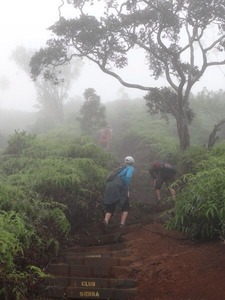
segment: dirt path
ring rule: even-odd
[[[126,255],[129,259],[126,269],[126,274],[115,275],[116,280],[124,279],[129,280],[135,283],[135,293],[129,294],[129,300],[225,300],[225,244],[219,241],[199,243],[184,239],[183,235],[177,232],[167,230],[162,227],[162,223],[155,222],[144,225],[136,225],[128,226],[126,230],[119,233],[120,240],[111,244],[112,234],[105,234],[97,237],[91,235],[83,240],[84,244],[82,249],[82,237],[80,240],[81,245],[76,245],[75,248],[68,248],[66,253],[64,253],[64,260],[58,262],[61,269],[60,262],[63,267],[69,261],[70,266],[66,272],[70,282],[67,282],[66,290],[63,290],[62,282],[62,275],[61,270],[57,285],[53,284],[54,296],[56,288],[60,289],[63,298],[65,294],[71,299],[79,299],[84,297],[74,297],[75,292],[76,285],[73,277],[91,278],[96,284],[97,289],[101,295],[100,299],[103,299],[102,281],[97,288],[100,275],[99,266],[104,275],[102,278],[111,278],[112,269],[117,261],[119,268],[123,268],[122,259],[117,260],[120,255],[115,259],[111,255],[107,256],[106,250],[101,250],[101,262],[95,260],[94,256],[85,256],[82,252],[91,251],[95,251],[99,257],[100,247],[115,246],[118,252],[120,248],[129,252]],[[110,273],[107,277],[104,267],[106,267]],[[81,269],[81,261],[85,263]],[[56,296],[59,298],[59,291]],[[130,298],[134,294],[138,295]],[[89,287],[85,287],[85,292],[88,288]],[[91,261],[91,267],[88,265]],[[92,291],[95,288],[90,287]],[[71,296],[73,288],[73,297]],[[93,232],[97,232],[96,228]],[[103,243],[103,238],[106,244]]]
[[[186,241],[180,233],[166,230],[162,228],[162,224],[156,223],[147,225],[143,225],[140,231],[128,234],[127,238],[135,241],[132,245],[133,254],[136,258],[133,264],[133,271],[130,278],[138,280],[139,289],[138,296],[133,299],[135,300],[225,300],[225,245],[218,241],[205,243],[195,243],[190,241]]]

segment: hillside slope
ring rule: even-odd
[[[198,243],[186,240],[180,233],[163,229],[161,222],[144,225],[138,231],[129,233],[125,238],[132,241],[132,248],[134,260],[133,265],[133,271],[130,277],[138,281],[138,296],[134,300],[217,300],[225,299],[225,291],[224,287],[225,277],[225,245],[218,241],[203,243]]]

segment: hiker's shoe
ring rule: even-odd
[[[128,227],[124,224],[120,224],[119,227],[119,232],[122,234],[124,234],[128,232]]]
[[[103,233],[107,233],[108,231],[108,222],[107,224],[104,220],[101,224],[102,230]]]
[[[119,232],[115,233],[115,234],[113,238],[113,243],[117,243],[120,242],[121,238],[121,234],[122,233]]]

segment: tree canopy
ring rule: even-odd
[[[44,118],[49,120],[50,122],[54,120],[58,122],[63,122],[63,107],[68,96],[69,91],[73,82],[80,74],[82,66],[82,61],[79,59],[75,59],[73,64],[69,64],[54,68],[54,72],[57,74],[57,78],[53,81],[46,80],[46,78],[39,77],[34,83],[37,95],[37,102],[36,106],[39,108],[41,113]],[[15,49],[12,53],[11,57],[19,67],[21,69],[28,75],[30,74],[29,62],[31,57],[34,53],[34,50],[30,50],[20,46]]]
[[[57,22],[49,28],[57,37],[47,41],[47,47],[43,48],[32,57],[30,65],[33,78],[37,77],[42,72],[47,76],[46,68],[50,65],[59,65],[70,61],[74,56],[85,57],[97,64],[102,71],[118,80],[122,84],[127,87],[140,89],[148,92],[147,97],[149,102],[157,102],[156,91],[162,100],[161,90],[154,87],[129,82],[118,74],[118,70],[128,66],[130,51],[134,49],[144,51],[150,75],[156,80],[162,77],[166,79],[176,98],[177,108],[176,120],[181,149],[186,149],[190,144],[189,128],[190,120],[189,98],[193,85],[200,80],[206,69],[212,66],[225,64],[224,52],[225,48],[225,4],[223,0],[125,0],[98,1],[104,7],[100,17],[89,14],[90,5],[95,5],[94,1],[82,0],[69,0],[68,4],[73,5],[76,13],[74,18],[67,19],[61,16]],[[174,106],[174,101],[167,100],[163,102],[163,111],[171,114]]]
[[[105,114],[105,106],[101,104],[101,100],[99,95],[97,95],[95,90],[92,88],[87,88],[83,94],[84,98],[84,102],[80,110],[80,117],[78,118],[80,123],[81,129],[81,130],[84,134],[91,135],[96,135],[96,132],[100,129],[106,125]]]

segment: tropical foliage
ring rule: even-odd
[[[16,130],[9,138],[6,146],[0,155],[0,224],[1,228],[0,271],[1,293],[10,299],[17,299],[34,294],[41,279],[45,276],[44,268],[51,260],[56,257],[62,247],[71,242],[79,229],[92,222],[101,219],[101,211],[100,207],[105,177],[117,160],[121,162],[128,153],[135,157],[137,173],[135,177],[142,182],[142,186],[147,190],[146,171],[150,162],[155,159],[167,159],[177,166],[179,179],[176,183],[177,197],[172,216],[167,224],[168,228],[174,228],[193,238],[225,238],[224,223],[224,158],[225,154],[224,141],[224,131],[222,130],[216,147],[208,150],[206,146],[208,136],[212,128],[217,121],[217,116],[222,117],[224,109],[224,94],[220,92],[216,93],[204,91],[192,99],[192,108],[197,117],[191,125],[192,135],[196,145],[191,147],[184,151],[180,151],[176,134],[176,122],[170,118],[166,120],[148,114],[144,99],[121,99],[114,102],[105,104],[106,121],[113,130],[112,147],[109,152],[104,152],[94,141],[93,136],[77,136],[81,132],[75,123],[79,108],[67,122],[40,136],[24,130]],[[135,200],[132,204],[134,212],[141,216],[152,213],[147,204],[142,204],[141,192],[136,185],[132,194]],[[201,101],[205,102],[204,107],[200,106]],[[147,193],[148,201],[153,201]]]
[[[67,243],[67,238],[84,224],[91,222],[100,216],[101,212],[100,208],[102,191],[104,184],[104,179],[113,160],[110,154],[103,151],[85,137],[73,138],[61,134],[43,137],[42,138],[23,132],[15,131],[14,135],[10,136],[7,147],[0,156],[0,224],[1,228],[0,239],[1,246],[0,251],[0,280],[2,288],[0,292],[11,299],[19,299],[28,294],[31,289],[33,294],[39,281],[45,275],[43,270],[50,260],[58,255],[60,248]]]
[[[218,237],[225,240],[225,183],[224,179],[225,173],[225,145],[216,147],[212,152],[204,154],[201,150],[202,155],[198,155],[192,158],[189,155],[190,169],[191,172],[186,174],[181,177],[180,182],[182,182],[183,187],[178,196],[175,202],[174,215],[167,223],[167,227],[177,229],[181,231],[188,236],[194,238],[206,239]]]

